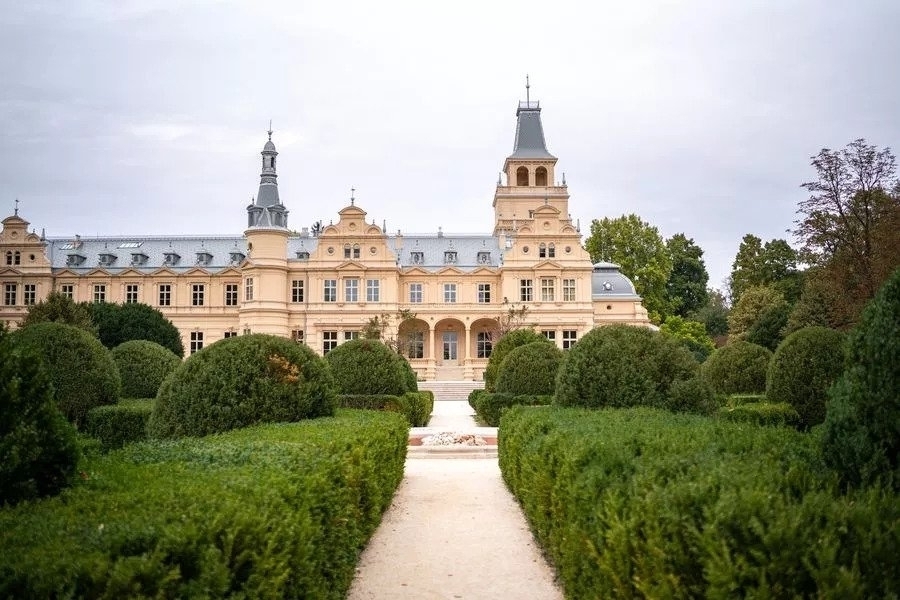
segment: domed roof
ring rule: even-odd
[[[274,144],[270,139],[265,143],[264,147],[264,151],[276,151],[276,149]]]
[[[593,265],[592,282],[592,300],[609,299],[640,299],[632,282],[620,272],[620,266],[610,262],[599,262]]]

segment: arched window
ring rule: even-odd
[[[276,165],[276,157],[274,156],[272,156],[271,161],[271,165],[272,169],[275,169]]]
[[[21,261],[21,256],[19,251],[15,251],[14,254],[14,265],[20,265]]]
[[[353,247],[353,258],[355,259],[359,259],[360,257],[360,246],[356,243]]]
[[[545,167],[538,167],[535,172],[535,186],[547,186],[547,171]]]
[[[350,244],[345,244],[344,247],[344,258],[346,259],[350,259],[351,257],[351,248]]]
[[[554,243],[550,243],[548,247],[548,252],[547,254],[548,258],[554,258],[555,256],[555,245]]]
[[[11,251],[7,251],[6,254],[6,264],[8,265],[12,265],[13,259],[13,255]]]
[[[528,169],[523,166],[517,169],[517,186],[528,186],[529,182],[529,176]]]
[[[539,247],[539,258],[546,258],[547,256],[547,249],[546,244],[540,242]]]

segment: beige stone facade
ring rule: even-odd
[[[538,104],[520,102],[515,149],[504,163],[505,182],[498,182],[493,201],[495,220],[491,235],[419,235],[389,234],[373,223],[355,202],[337,212],[335,221],[315,234],[287,229],[287,210],[278,197],[275,163],[277,153],[271,139],[265,144],[259,195],[248,208],[248,228],[242,235],[216,237],[166,236],[79,238],[43,238],[17,213],[5,219],[0,237],[0,319],[15,327],[30,306],[54,290],[84,302],[142,302],[159,309],[178,327],[189,353],[225,337],[249,332],[291,336],[321,353],[360,334],[369,319],[390,315],[386,336],[402,341],[403,350],[422,379],[481,379],[500,318],[512,307],[527,307],[524,322],[566,348],[596,325],[613,322],[648,324],[647,314],[631,284],[614,265],[591,262],[568,212],[568,187],[556,181],[556,159],[546,151]],[[398,312],[409,311],[415,317],[399,323]]]

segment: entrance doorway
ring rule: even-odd
[[[457,362],[457,351],[458,341],[456,332],[444,332],[442,337],[443,343],[443,349],[442,356],[444,361],[448,361]]]

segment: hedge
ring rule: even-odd
[[[156,396],[163,380],[181,364],[181,359],[169,349],[155,342],[144,340],[132,340],[123,343],[113,348],[110,353],[119,370],[122,382],[121,396],[128,398],[151,398]]]
[[[65,597],[268,598],[345,599],[362,548],[376,527],[402,477],[407,444],[407,425],[399,415],[343,410],[336,418],[254,427],[200,439],[142,442],[101,457],[85,467],[86,478],[59,498],[0,511],[0,597],[35,598]]]
[[[776,425],[797,426],[800,422],[800,417],[795,409],[789,403],[772,403],[764,401],[760,402],[745,403],[732,406],[726,406],[719,409],[718,417],[727,421],[750,423],[754,423],[758,425]]]
[[[372,339],[357,339],[341,344],[326,354],[325,359],[334,378],[336,389],[339,394],[369,395],[376,394],[401,395],[408,391],[417,391],[415,375],[404,358],[380,341]]]
[[[485,389],[491,392],[496,391],[496,386],[502,364],[506,357],[513,349],[531,343],[540,342],[552,345],[547,338],[533,330],[525,328],[510,331],[500,337],[493,346],[484,374]]]
[[[477,415],[487,426],[494,427],[499,426],[502,413],[505,409],[518,405],[531,406],[552,404],[554,398],[550,395],[517,395],[509,393],[496,392],[494,393],[484,393],[477,396],[474,407]]]
[[[85,424],[84,433],[101,441],[102,450],[107,451],[120,448],[127,444],[147,439],[147,426],[155,403],[154,399],[125,399],[114,405],[101,406],[93,409],[88,413]]]
[[[477,406],[478,398],[483,395],[490,393],[485,389],[474,389],[469,393],[468,398],[468,404],[473,410],[477,410]]]
[[[735,341],[724,347],[716,350],[710,356],[701,366],[700,372],[702,377],[713,386],[716,392],[724,394],[759,393],[764,392],[766,387],[766,376],[769,363],[772,357],[772,352],[766,348],[746,341]]]
[[[534,395],[554,395],[556,378],[563,356],[563,352],[555,346],[546,341],[529,343],[512,349],[507,355],[500,366],[496,382],[496,392],[518,395],[527,394]]]
[[[426,426],[433,410],[434,402],[433,392],[428,391],[408,392],[400,396],[383,394],[343,394],[338,396],[338,405],[343,408],[350,408],[372,410],[380,410],[403,413],[411,427],[422,427]]]
[[[602,410],[515,407],[505,412],[500,425],[499,458],[502,476],[518,499],[541,546],[554,563],[567,598],[661,598],[802,597],[877,598],[896,597],[900,589],[900,570],[895,568],[900,545],[900,505],[897,495],[878,487],[844,495],[819,458],[815,436],[784,427],[762,428],[645,408]]]

